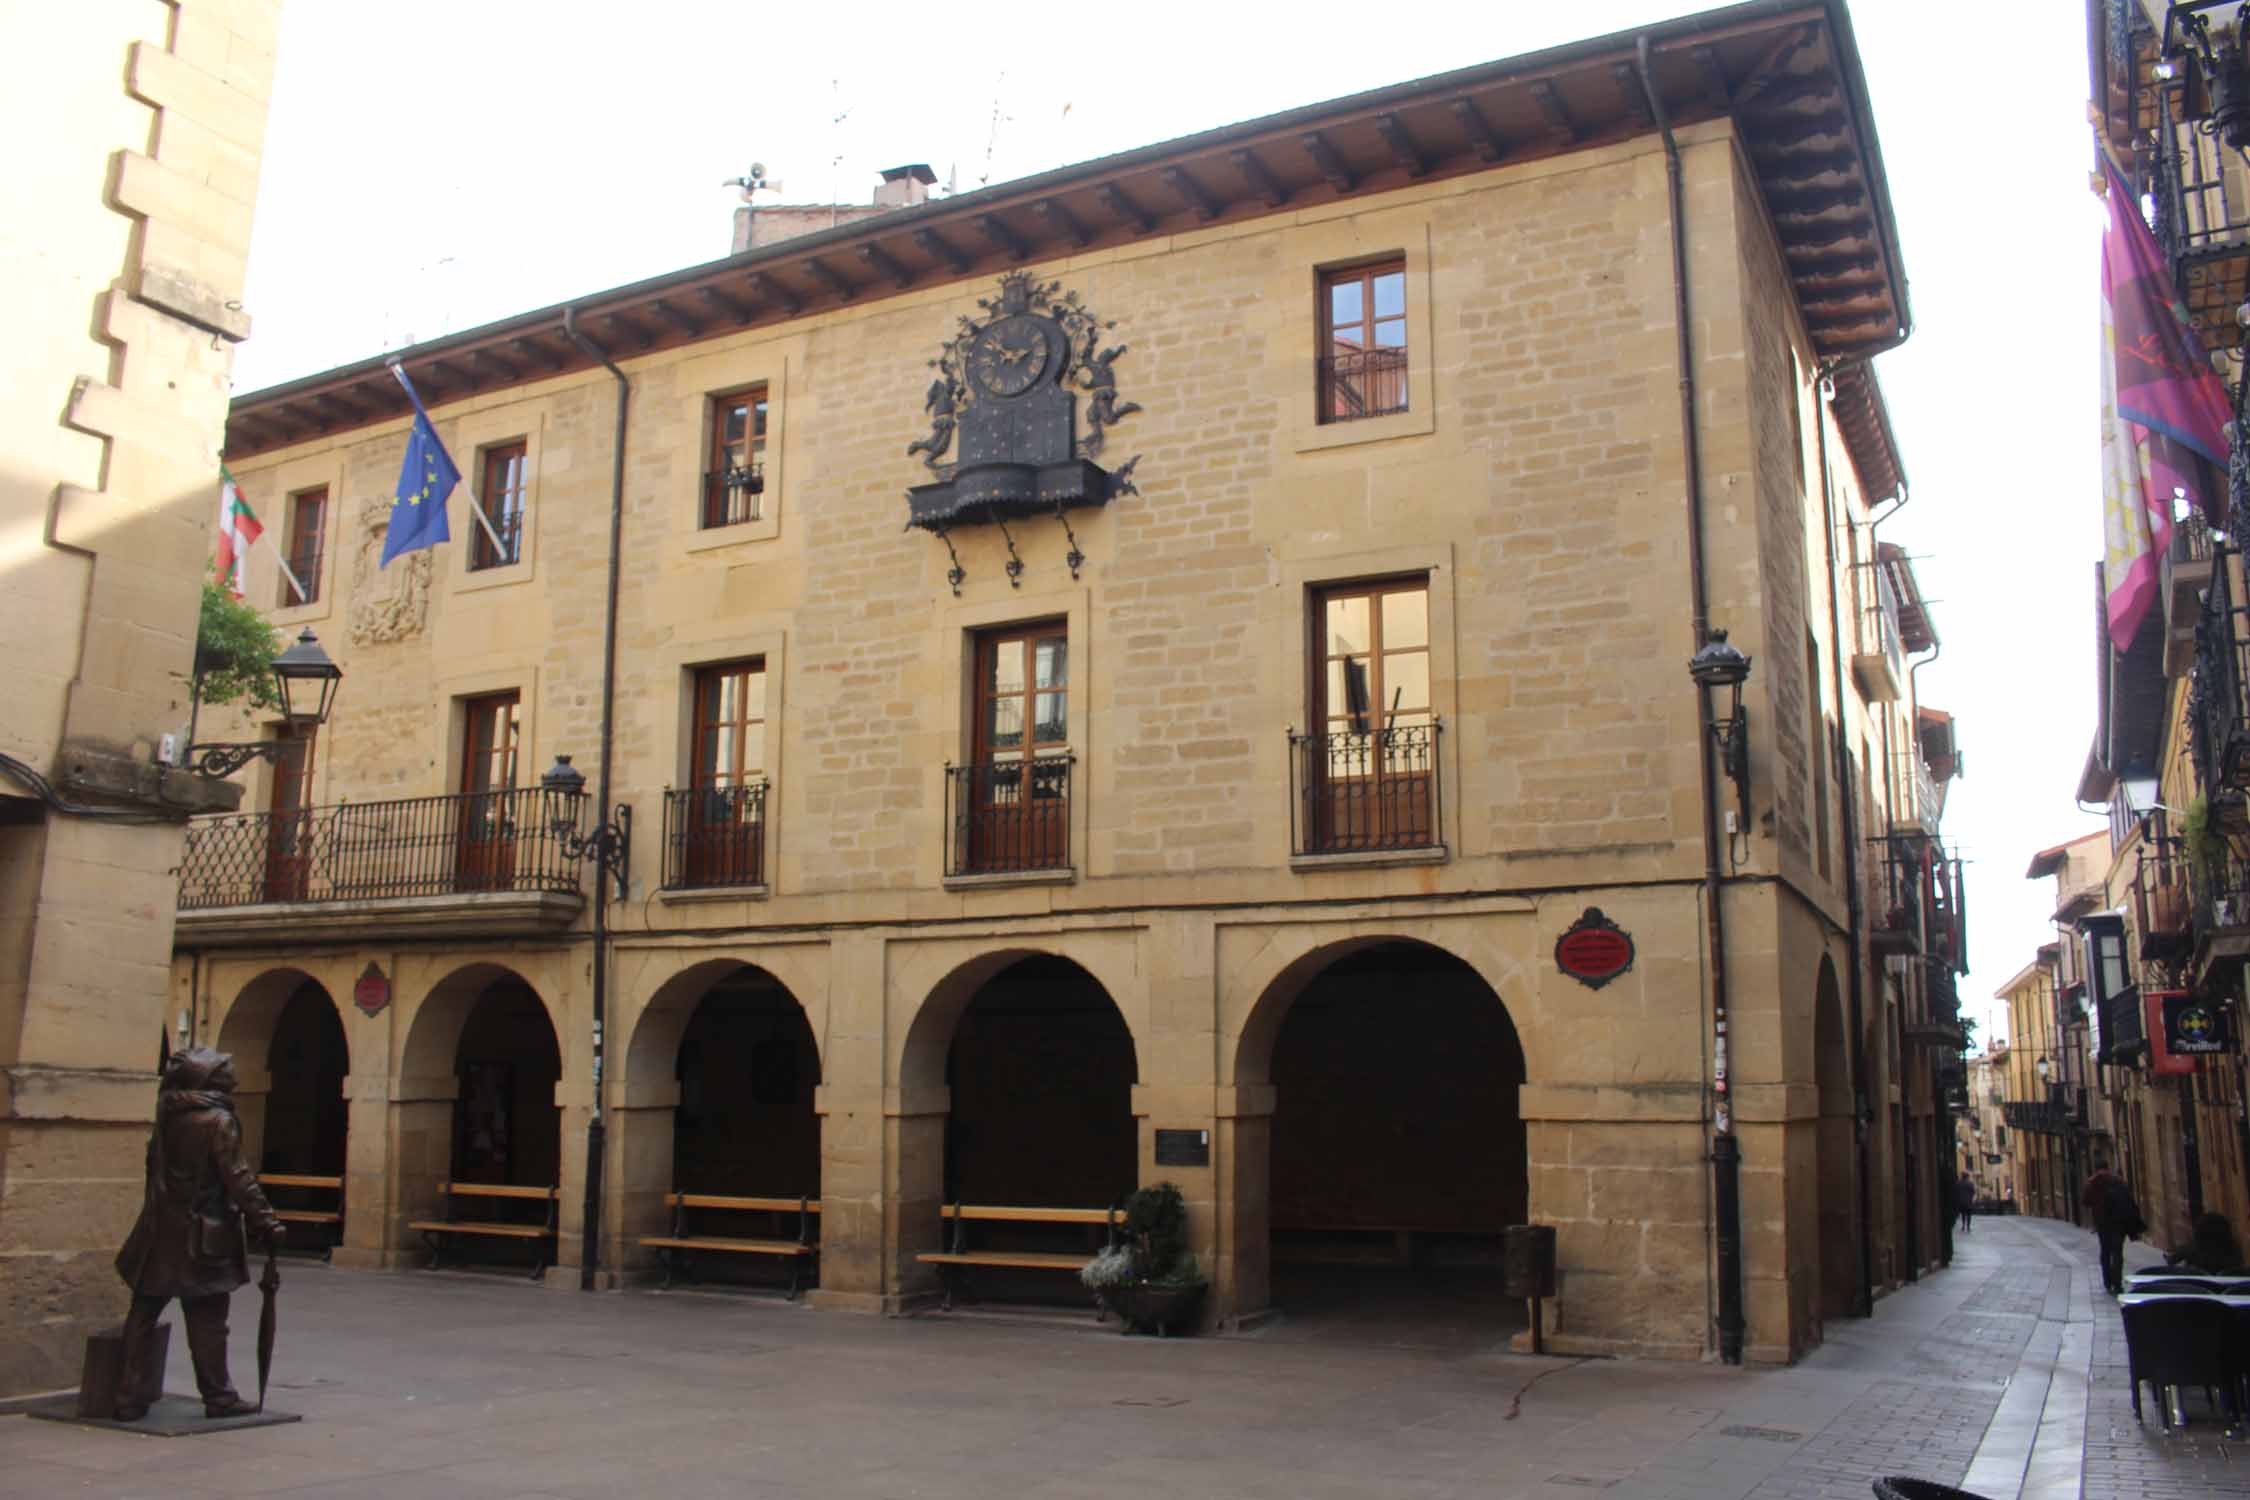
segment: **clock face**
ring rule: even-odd
[[[1045,371],[1049,360],[1049,342],[1035,317],[1017,316],[1002,319],[978,335],[968,358],[969,373],[992,395],[1006,397],[1018,395],[1031,388]]]

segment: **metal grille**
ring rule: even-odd
[[[1060,755],[946,767],[948,842],[947,872],[949,876],[1065,869],[1070,867],[1070,792],[1074,756]]]
[[[579,888],[578,862],[564,855],[555,825],[576,832],[582,819],[585,795],[517,788],[482,793],[343,804],[291,812],[230,815],[190,820],[181,865],[179,909],[192,910],[282,902],[324,902],[504,891],[576,892]]]
[[[755,521],[762,517],[762,497],[764,486],[762,464],[708,471],[704,477],[704,501],[702,525],[707,529]]]
[[[1406,349],[1385,347],[1333,354],[1319,358],[1320,406],[1323,422],[1338,422],[1394,414],[1408,409],[1408,358]]]
[[[765,809],[768,783],[760,781],[738,785],[666,790],[664,820],[664,889],[764,885]]]
[[[1292,777],[1292,852],[1309,855],[1429,848],[1436,845],[1441,824],[1441,791],[1437,749],[1441,725],[1435,723],[1390,729],[1290,737]]]

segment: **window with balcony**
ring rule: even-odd
[[[283,560],[286,565],[280,584],[278,608],[292,608],[319,602],[329,491],[324,486],[291,495],[288,506]]]
[[[472,572],[510,566],[520,561],[526,479],[526,444],[521,440],[486,448],[481,455],[481,480],[473,500],[489,526],[472,522],[469,567]]]
[[[1067,869],[1070,865],[1069,822],[1073,755],[1069,746],[1067,630],[1060,620],[982,632],[973,641],[972,755],[968,764],[948,768],[948,813],[951,832],[948,875],[973,875]]]
[[[455,888],[467,891],[512,889],[519,819],[515,796],[519,751],[519,694],[509,691],[462,700],[464,734],[455,854]]]
[[[764,473],[767,436],[767,387],[760,385],[712,398],[709,419],[710,444],[705,475],[701,525],[706,530],[760,521],[764,515]]]
[[[1319,280],[1319,416],[1323,425],[1387,415],[1408,410],[1408,354],[1405,262],[1403,258],[1321,273]]]
[[[1428,578],[1419,576],[1320,589],[1311,598],[1314,638],[1310,732],[1293,740],[1295,852],[1301,855],[1364,853],[1433,847],[1438,841],[1437,738],[1440,726],[1432,709]]]
[[[768,750],[768,699],[765,661],[761,658],[700,668],[694,678],[692,762],[688,788],[668,793],[666,813],[667,887],[761,886],[765,883],[764,859]]]

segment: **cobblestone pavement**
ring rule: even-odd
[[[1831,1324],[1826,1345],[1786,1372],[1650,1362],[1531,1359],[1468,1327],[1282,1323],[1288,1337],[1127,1340],[1082,1321],[952,1316],[888,1322],[696,1291],[592,1297],[479,1276],[366,1274],[304,1266],[288,1273],[274,1404],[304,1414],[301,1424],[176,1442],[0,1416],[0,1497],[245,1495],[515,1497],[1009,1496],[1013,1500],[1155,1492],[1189,1497],[1532,1497],[1536,1500],[1868,1500],[1876,1476],[1902,1473],[2009,1500],[2063,1500],[2083,1496],[2165,1500],[2250,1493],[2250,1455],[2222,1445],[2208,1416],[2170,1439],[2130,1421],[2114,1307],[2094,1292],[2091,1237],[2047,1220],[1981,1220],[1953,1267],[1880,1301],[1874,1319]],[[255,1292],[236,1302],[238,1372],[255,1325]],[[184,1350],[175,1349],[174,1387],[187,1383]]]

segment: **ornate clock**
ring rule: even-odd
[[[1052,319],[1023,314],[1005,318],[983,329],[971,345],[966,369],[982,390],[1002,399],[1017,396],[1030,389],[1053,363],[1049,336],[1055,331]]]

